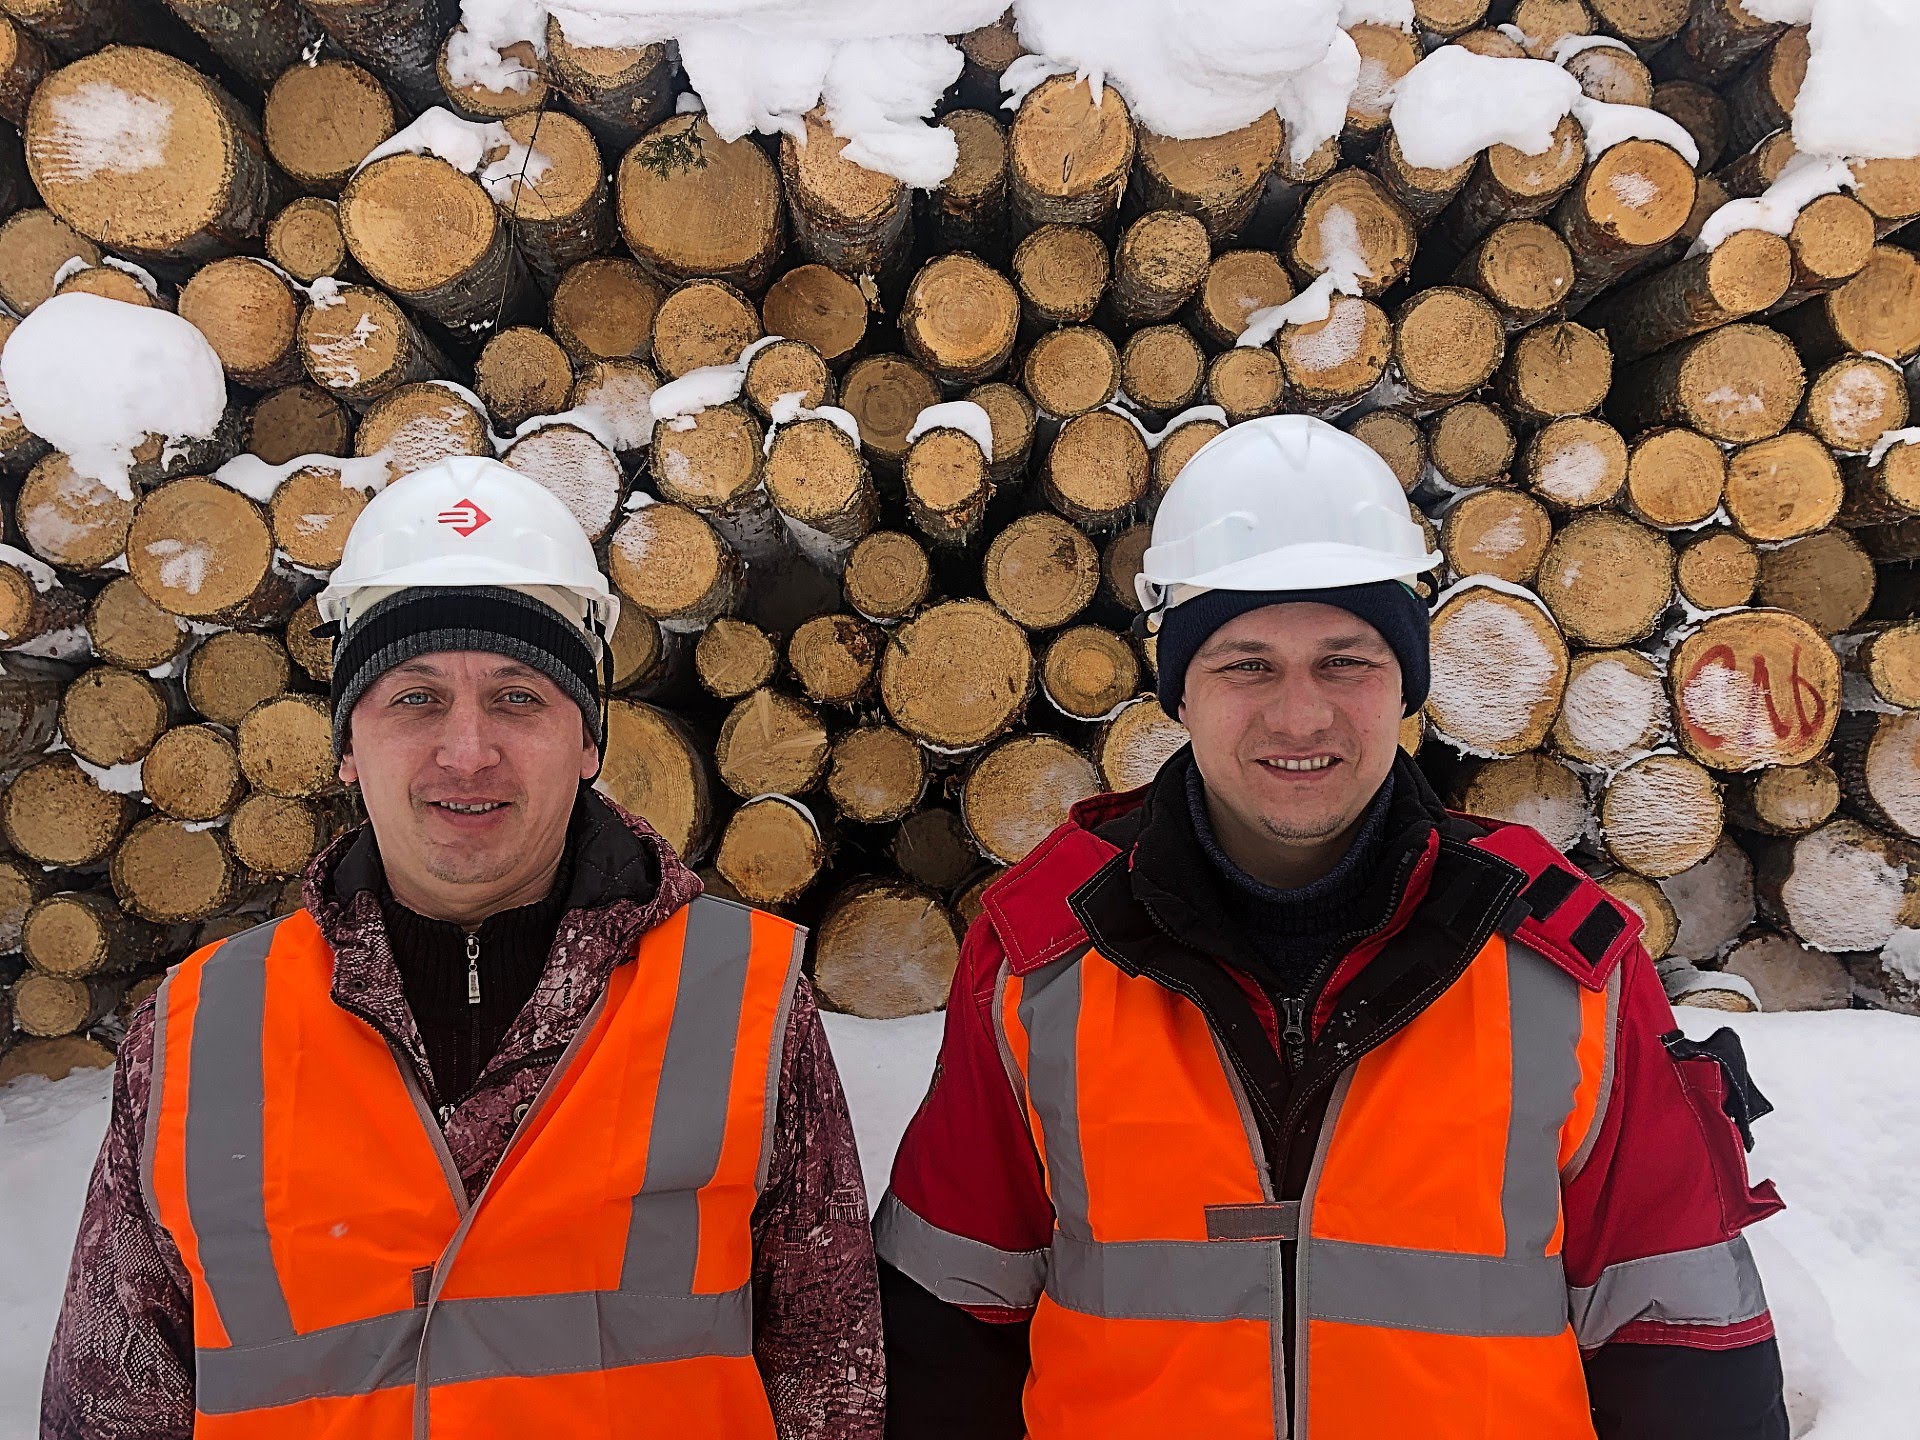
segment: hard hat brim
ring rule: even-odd
[[[1142,576],[1158,585],[1210,590],[1279,591],[1331,589],[1390,580],[1411,581],[1442,563],[1437,551],[1405,556],[1324,541],[1293,546],[1254,556],[1198,574],[1156,575],[1151,548],[1143,559]]]

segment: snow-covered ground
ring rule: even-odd
[[[1727,1022],[1741,1033],[1756,1077],[1778,1109],[1758,1125],[1752,1171],[1776,1179],[1790,1209],[1749,1232],[1765,1276],[1781,1338],[1796,1436],[1816,1440],[1890,1440],[1915,1433],[1912,1345],[1920,1330],[1920,1020],[1875,1011],[1741,1016],[1682,1009],[1682,1023],[1698,1037]],[[0,1090],[0,1440],[26,1440],[33,1435],[42,1361],[58,1303],[80,1200],[108,1113],[109,1075],[81,1072],[56,1085],[30,1078]],[[926,1086],[940,1034],[940,1016],[876,1023],[829,1015],[828,1028],[855,1117],[870,1194],[877,1199],[894,1146]]]

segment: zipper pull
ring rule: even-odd
[[[1285,1023],[1282,1035],[1282,1042],[1289,1069],[1295,1072],[1300,1068],[1308,1038],[1305,1026],[1305,1000],[1301,998],[1282,998],[1281,1003]]]
[[[481,987],[478,969],[479,947],[476,935],[469,933],[466,938],[466,951],[468,963],[467,982],[467,1004],[476,1006],[481,1000]]]

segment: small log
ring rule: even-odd
[[[1115,397],[1119,385],[1120,359],[1118,350],[1105,334],[1089,326],[1071,326],[1047,332],[1039,338],[1028,352],[1020,370],[1020,384],[1042,413],[1063,418],[1075,417],[1095,410]]]
[[[918,805],[929,779],[926,754],[913,739],[901,731],[885,724],[864,724],[841,735],[833,744],[826,789],[841,818],[865,824],[891,823],[900,820]]]
[[[1760,556],[1753,545],[1728,529],[1717,528],[1700,533],[1685,543],[1676,561],[1676,585],[1682,597],[1699,609],[1711,611],[1747,605],[1759,580]]]
[[[1152,210],[1127,226],[1114,253],[1112,294],[1116,318],[1130,328],[1167,319],[1183,306],[1205,277],[1210,261],[1210,239],[1204,226],[1196,217],[1176,210]]]
[[[1671,952],[1678,928],[1678,918],[1672,905],[1656,882],[1627,870],[1616,870],[1599,878],[1598,882],[1612,898],[1629,908],[1642,922],[1641,943],[1650,958],[1657,961]]]
[[[1284,304],[1295,293],[1291,278],[1275,253],[1259,250],[1229,250],[1215,256],[1188,310],[1189,323],[1214,349],[1233,347],[1255,311]]]
[[[982,746],[1011,728],[1024,709],[1034,682],[1033,656],[1025,634],[989,604],[974,600],[953,600],[930,607],[895,631],[881,662],[881,694],[888,713],[900,728],[937,750],[962,751]]]
[[[1805,390],[1805,374],[1793,344],[1769,327],[1741,322],[1720,328],[1626,368],[1608,398],[1609,414],[1621,428],[1630,432],[1663,424],[1688,425],[1714,440],[1737,446],[1779,434],[1798,408]]]
[[[205,719],[231,730],[257,705],[286,692],[291,681],[291,662],[286,647],[273,635],[250,631],[229,631],[212,635],[194,649],[188,660],[184,683],[188,704]]]
[[[1794,539],[1825,528],[1837,515],[1844,494],[1840,471],[1831,454],[1816,438],[1802,431],[1794,430],[1736,449],[1729,457],[1724,506],[1734,527],[1747,538],[1763,544]]]
[[[690,507],[712,524],[744,561],[770,559],[784,548],[785,530],[762,484],[762,427],[745,406],[730,403],[709,408],[656,430],[650,465],[663,499]],[[691,419],[684,429],[675,427]]]
[[[417,111],[438,103],[441,97],[436,65],[442,40],[450,27],[452,6],[444,0],[345,0],[301,0],[323,30],[343,51],[367,67]]]
[[[1111,261],[1105,241],[1093,230],[1081,225],[1046,224],[1031,231],[1014,250],[1009,270],[1021,297],[1025,316],[1034,327],[1083,324],[1094,316],[1111,276]]]
[[[271,213],[285,200],[284,183],[268,156],[255,121],[226,91],[184,62],[154,50],[117,45],[88,54],[52,74],[36,89],[25,127],[26,159],[35,187],[47,206],[77,231],[120,254],[158,260],[199,261],[230,253],[260,236]],[[140,137],[127,149],[116,142],[110,163],[102,163],[100,141],[93,133],[100,104],[120,105],[139,117]],[[195,163],[168,163],[174,155],[195,156]]]
[[[915,527],[937,546],[965,547],[979,531],[991,491],[986,458],[977,441],[963,431],[943,426],[927,430],[911,443],[901,468],[907,513]]]
[[[150,492],[138,502],[128,534],[127,557],[130,571],[144,593],[163,610],[190,618],[239,622],[271,619],[293,603],[292,580],[274,564],[273,537],[262,508],[239,492],[211,480],[189,475]]]
[[[24,127],[28,106],[34,89],[58,63],[47,47],[32,31],[8,16],[0,16],[0,115],[19,129]]]
[[[891,624],[908,618],[925,602],[931,591],[931,570],[926,551],[914,537],[895,531],[878,531],[861,538],[849,553],[841,580],[848,606],[876,623]]]
[[[1610,777],[1600,799],[1600,830],[1607,853],[1623,867],[1656,880],[1688,870],[1711,854],[1722,833],[1725,812],[1712,774],[1689,758],[1671,754],[1655,754],[1635,761]]]
[[[908,446],[906,437],[921,411],[941,401],[940,387],[929,373],[906,357],[894,354],[875,354],[856,361],[840,378],[840,404],[855,416],[868,458],[884,467],[897,467],[904,460]]]
[[[1558,123],[1546,151],[1532,156],[1504,143],[1491,146],[1481,156],[1459,195],[1436,223],[1461,250],[1469,249],[1497,225],[1514,220],[1536,219],[1550,212],[1580,175],[1586,160],[1584,133],[1579,123],[1570,116]]]
[[[358,170],[341,191],[338,214],[349,251],[369,276],[398,299],[451,329],[475,332],[494,327],[503,314],[519,312],[529,291],[526,268],[515,249],[512,229],[485,187],[436,155],[404,153],[382,157]]]
[[[1754,884],[1762,916],[1816,949],[1839,953],[1879,949],[1901,928],[1920,926],[1920,846],[1876,831],[1851,819],[1839,818],[1801,836],[1775,841],[1760,849]]]
[[[889,846],[889,856],[906,879],[937,893],[947,893],[959,886],[980,864],[980,854],[957,811],[941,805],[930,805],[902,819]]]
[[[813,983],[823,1003],[830,1009],[871,1019],[890,1019],[934,1011],[945,1002],[958,960],[959,937],[952,915],[933,892],[894,881],[866,880],[849,885],[836,896],[821,923],[815,942]]]
[[[0,224],[0,300],[14,315],[25,316],[54,293],[53,276],[72,259],[82,259],[90,266],[99,266],[103,251],[50,210],[31,208],[18,211]]]
[[[75,980],[97,975],[117,975],[158,960],[166,937],[155,927],[136,920],[98,891],[64,891],[37,901],[21,925],[21,948],[27,952],[27,963],[44,975],[63,975]]]
[[[36,1075],[51,1081],[61,1080],[79,1069],[106,1069],[114,1064],[114,1050],[90,1036],[67,1035],[55,1037],[23,1039],[0,1055],[0,1087],[23,1075]]]
[[[697,741],[681,719],[659,708],[629,699],[615,698],[609,704],[608,739],[600,783],[619,805],[644,819],[689,863],[697,863],[713,837],[715,815],[708,749]]]
[[[1136,148],[1135,128],[1128,106],[1117,91],[1103,85],[1096,96],[1090,85],[1071,75],[1057,75],[1042,82],[1023,99],[1009,131],[1010,191],[1014,220],[1023,231],[1048,223],[1100,225],[1115,213],[1125,188]]]
[[[1839,713],[1840,679],[1839,663],[1823,638],[1801,618],[1777,610],[1745,610],[1711,617],[1683,640],[1670,661],[1669,677],[1678,738],[1686,752],[1715,769],[1739,772],[1765,765],[1799,765],[1825,750]]]
[[[1488,0],[1414,0],[1413,9],[1415,24],[1423,36],[1452,39],[1465,34],[1485,22],[1490,5]]]
[[[774,431],[763,466],[765,489],[802,554],[820,568],[837,573],[844,570],[852,546],[874,528],[878,509],[877,494],[859,445],[831,420],[809,417]]]
[[[1774,311],[1788,310],[1816,296],[1830,292],[1859,274],[1872,258],[1875,234],[1873,214],[1853,196],[1834,194],[1817,197],[1799,212],[1787,237],[1793,264],[1793,275],[1787,292],[1770,308]]]
[[[618,257],[596,257],[579,262],[561,277],[548,308],[548,329],[577,366],[596,360],[643,358],[649,354],[654,321],[663,292],[634,261]]]
[[[1070,806],[1099,792],[1102,784],[1094,766],[1084,754],[1051,735],[1032,734],[1009,737],[988,749],[971,764],[961,788],[961,814],[975,846],[1003,865],[1017,864],[1066,819]]]
[[[1547,317],[1565,304],[1575,279],[1573,257],[1565,242],[1553,228],[1535,220],[1516,220],[1496,225],[1473,247],[1454,272],[1453,281],[1478,291],[1495,307],[1508,331],[1521,330]]]
[[[0,763],[9,766],[46,749],[57,733],[57,722],[65,669],[55,663],[10,656],[0,680]]]
[[[347,409],[332,396],[303,380],[276,390],[261,399],[248,411],[242,435],[242,449],[273,465],[279,465],[302,455],[346,456],[351,453],[352,425]]]
[[[912,278],[899,317],[902,339],[913,356],[939,380],[950,383],[977,383],[998,374],[1012,356],[1020,318],[1019,295],[1002,275],[968,253],[950,253],[933,258]]]
[[[530,168],[504,185],[498,203],[509,212],[515,245],[536,277],[549,289],[575,264],[611,250],[615,240],[615,224],[606,173],[591,131],[570,116],[551,112],[517,113],[503,123],[515,142],[536,150],[546,163],[536,179]]]
[[[1572,659],[1559,716],[1555,718],[1550,738],[1553,750],[1571,760],[1608,769],[1619,768],[1667,739],[1672,729],[1672,708],[1661,671],[1646,657],[1630,649],[1580,651]]]
[[[623,459],[632,460],[639,451],[649,446],[656,426],[650,408],[651,396],[660,384],[658,375],[644,362],[626,357],[586,361],[582,364],[567,395],[566,408],[593,412]]]
[[[1586,790],[1579,774],[1563,761],[1538,750],[1481,763],[1461,792],[1460,808],[1471,815],[1528,826],[1564,853],[1582,840],[1592,819]]]
[[[152,744],[142,764],[142,784],[149,801],[163,814],[182,821],[208,821],[230,812],[246,791],[235,746],[223,733],[207,725],[182,725],[168,730]]]
[[[243,717],[236,729],[237,752],[242,773],[253,790],[290,798],[310,798],[334,789],[338,782],[332,748],[331,715],[324,699],[304,694],[285,694],[262,701]]]
[[[626,483],[618,457],[589,432],[575,425],[562,423],[543,426],[517,439],[500,457],[511,468],[534,479],[563,501],[588,537],[597,544],[608,535],[618,518]]]
[[[300,303],[289,283],[272,269],[249,257],[231,257],[204,265],[180,291],[179,313],[205,335],[231,381],[248,388],[266,390],[296,381],[303,375],[298,339]]]
[[[1450,569],[1456,575],[1486,574],[1522,586],[1533,579],[1552,539],[1552,518],[1537,500],[1510,487],[1496,486],[1470,491],[1447,509],[1441,526],[1440,547]]]
[[[1855,174],[1855,194],[1873,215],[1877,233],[1882,236],[1892,234],[1920,216],[1920,166],[1913,157],[1852,160],[1849,166]]]
[[[1786,28],[1782,22],[1765,20],[1752,13],[1741,0],[1699,0],[1680,35],[1677,49],[1693,69],[1702,74],[1727,74],[1773,41]]]
[[[894,177],[869,169],[844,156],[848,140],[836,135],[818,106],[801,118],[802,136],[784,133],[778,146],[782,190],[792,213],[795,243],[812,259],[850,276],[879,276],[893,272],[904,261],[911,242],[911,209],[909,189]]]
[[[1876,356],[1848,355],[1834,361],[1812,379],[1795,421],[1829,450],[1852,454],[1868,453],[1883,434],[1905,428],[1911,412],[1906,380],[1900,368]]]
[[[1334,254],[1358,253],[1366,267],[1358,278],[1364,295],[1378,296],[1404,277],[1412,260],[1417,237],[1412,220],[1374,176],[1362,170],[1340,170],[1313,187],[1291,229],[1282,255],[1297,278],[1304,283],[1322,274]]]
[[[52,891],[54,885],[40,866],[17,856],[0,856],[0,954],[13,955],[21,950],[24,919],[36,903]],[[0,1023],[0,1036],[6,1033],[5,1023]],[[4,1022],[5,1016],[0,1013],[0,1022]]]
[[[1613,371],[1611,350],[1605,337],[1585,326],[1566,320],[1536,326],[1513,339],[1498,378],[1498,391],[1516,420],[1540,424],[1558,418],[1591,413],[1608,397]]]
[[[286,624],[284,649],[289,660],[317,684],[329,685],[332,680],[333,642],[331,637],[316,633],[322,625],[317,608],[317,596],[309,596],[291,615]]]
[[[47,1038],[72,1036],[88,1030],[112,1014],[126,983],[124,977],[92,980],[27,972],[13,987],[12,1004],[16,1023],[26,1035]]]
[[[1832,817],[1841,802],[1841,781],[1825,758],[1816,758],[1799,765],[1776,765],[1734,776],[1729,780],[1726,792],[1729,819],[1736,827],[1768,835],[1797,835],[1812,830]]]
[[[1920,709],[1920,621],[1878,624],[1843,648],[1843,668],[1847,675],[1860,677],[1880,703],[1903,709]]]
[[[713,752],[720,780],[734,793],[745,799],[768,794],[801,795],[815,788],[824,776],[831,749],[827,732],[814,707],[792,695],[763,686],[738,700],[723,721]]]
[[[165,690],[147,676],[115,666],[96,666],[77,677],[63,694],[60,707],[60,728],[63,739],[75,754],[97,766],[110,767],[141,761],[167,727],[170,711]]]
[[[329,838],[327,825],[319,808],[310,802],[256,791],[239,801],[228,824],[226,834],[233,858],[251,874],[269,878],[284,878],[299,875]]]
[[[672,112],[676,90],[677,56],[674,45],[662,41],[642,46],[595,46],[569,41],[558,16],[548,17],[546,33],[546,67],[551,82],[574,113],[590,127],[610,153],[622,152],[659,124]]]
[[[1514,755],[1539,747],[1558,712],[1568,672],[1568,649],[1560,630],[1544,607],[1508,593],[1479,585],[1456,590],[1434,613],[1431,624],[1433,687],[1425,709],[1437,732],[1461,748],[1486,756]]]
[[[987,550],[983,566],[983,582],[988,598],[1006,614],[1028,630],[1054,629],[1074,619],[1093,599],[1099,580],[1099,559],[1093,545],[1080,530],[1051,514],[1037,513],[1021,516],[996,535]]]
[[[1396,133],[1389,131],[1376,147],[1367,162],[1373,174],[1381,181],[1387,192],[1418,225],[1423,227],[1437,217],[1456,197],[1472,173],[1476,158],[1472,156],[1450,167],[1433,168],[1413,166],[1406,160]]]
[[[1578,82],[1584,95],[1604,103],[1651,107],[1654,91],[1652,75],[1646,64],[1630,51],[1610,46],[1600,46],[1582,51],[1568,58],[1564,67]]]
[[[1808,26],[1797,26],[1783,32],[1722,88],[1729,105],[1730,145],[1737,152],[1745,152],[1771,134],[1790,125],[1793,104],[1804,78],[1810,53]]]
[[[1848,970],[1837,958],[1802,946],[1783,936],[1764,931],[1740,943],[1727,956],[1721,970],[1747,980],[1753,987],[1763,1012],[1833,1010],[1851,1008],[1853,985]]]
[[[0,828],[12,850],[45,866],[79,867],[93,865],[105,859],[137,813],[136,803],[127,795],[103,790],[68,754],[55,754],[36,762],[17,774],[0,799]]]
[[[1176,210],[1197,217],[1205,227],[1210,241],[1217,246],[1239,233],[1251,215],[1267,179],[1279,160],[1284,134],[1277,113],[1268,111],[1249,124],[1220,135],[1194,139],[1175,139],[1141,129],[1130,194],[1140,210]]]
[[[651,355],[654,365],[666,379],[677,378],[697,368],[733,364],[747,345],[762,337],[759,315],[750,301],[735,287],[719,280],[691,280],[676,287],[662,299],[652,319]]]
[[[1422,47],[1415,36],[1392,24],[1360,23],[1346,27],[1360,55],[1358,82],[1348,102],[1341,142],[1352,148],[1361,149],[1387,129],[1394,88],[1423,56]]]
[[[1853,712],[1842,716],[1834,733],[1831,757],[1848,810],[1879,828],[1910,839],[1920,840],[1920,713],[1882,714]]]
[[[1891,562],[1909,561],[1920,558],[1920,525],[1907,520],[1897,524],[1862,528],[1855,533],[1854,546],[1876,561]]]
[[[849,362],[867,335],[868,304],[855,282],[826,266],[810,264],[794,267],[772,283],[762,300],[761,309],[765,332],[802,341],[812,346],[829,365],[837,369]]]
[[[1186,328],[1177,324],[1163,324],[1140,329],[1130,336],[1121,351],[1120,390],[1145,413],[1160,416],[1180,411],[1190,404],[1199,391],[1206,372],[1205,354]]]
[[[1920,256],[1894,245],[1876,244],[1865,266],[1843,284],[1777,316],[1774,322],[1809,364],[1818,364],[1849,352],[1877,354],[1902,364],[1920,354]]]
[[[1286,387],[1286,374],[1280,358],[1274,351],[1261,347],[1237,347],[1221,353],[1209,364],[1206,379],[1207,400],[1224,411],[1231,424],[1279,412]],[[1342,404],[1328,409],[1327,414],[1346,407]]]
[[[1701,172],[1712,172],[1727,155],[1730,129],[1730,116],[1725,100],[1709,85],[1686,79],[1674,79],[1655,84],[1650,100],[1644,103],[1679,123],[1694,141],[1699,151]],[[1737,9],[1740,0],[1733,0]]]
[[[1729,837],[1723,836],[1706,859],[1675,876],[1662,879],[1659,887],[1672,906],[1679,922],[1672,953],[1704,960],[1719,956],[1752,924],[1756,916],[1754,868],[1745,851]]]
[[[178,618],[161,610],[148,599],[129,576],[120,576],[106,584],[89,603],[85,622],[93,652],[103,660],[138,671],[151,671],[167,665],[187,648],[191,634]]]
[[[383,456],[387,462],[389,480],[397,479],[451,456],[489,454],[492,444],[486,416],[460,392],[446,386],[425,382],[402,386],[369,405],[355,432],[354,449],[359,457]]]
[[[1716,249],[1666,267],[1615,293],[1583,318],[1606,331],[1616,354],[1623,360],[1635,360],[1697,335],[1769,308],[1783,296],[1792,278],[1792,254],[1786,239],[1763,231],[1752,230],[1733,233]]]
[[[728,281],[755,295],[765,288],[784,241],[783,209],[776,166],[750,138],[724,142],[701,114],[674,116],[659,123],[625,153],[617,173],[616,196],[618,219],[628,248],[644,268],[667,285],[699,276]]]
[[[541,330],[518,325],[495,333],[488,341],[475,363],[474,389],[485,404],[493,421],[510,433],[535,415],[555,414],[566,408],[568,394],[574,379],[569,358],[558,342]]]
[[[826,614],[802,622],[788,642],[787,664],[808,698],[816,705],[856,706],[872,698],[879,658],[884,646],[884,634],[877,626],[859,617],[843,614]]]
[[[721,836],[714,860],[717,870],[747,904],[779,909],[792,905],[817,880],[826,863],[828,851],[816,820],[804,806],[783,796],[765,796],[742,806],[730,816]]]
[[[609,688],[612,693],[632,692],[640,699],[667,682],[683,649],[679,643],[669,643],[655,619],[631,607],[624,607],[617,619],[610,639],[612,676]]]
[[[650,503],[631,513],[614,533],[608,551],[609,576],[622,595],[671,633],[697,633],[718,616],[733,613],[741,598],[745,574],[737,553],[706,518],[688,506]]]
[[[329,59],[312,64],[292,63],[274,80],[266,95],[263,127],[266,146],[274,162],[297,184],[314,195],[337,196],[365,156],[400,127],[400,115],[382,83],[364,68],[345,60]]]
[[[814,410],[831,402],[837,395],[834,376],[819,353],[803,340],[772,338],[753,354],[747,366],[741,393],[763,419],[774,421],[783,396],[798,396],[801,407]]]
[[[68,587],[49,569],[22,555],[16,560],[0,560],[0,647],[11,649],[38,641],[50,641],[82,624],[86,600],[81,593]]]
[[[298,329],[302,365],[313,382],[325,393],[355,405],[369,403],[404,385],[453,374],[451,364],[391,298],[373,286],[343,286],[334,305],[310,306],[302,311]]]
[[[1756,595],[1758,604],[1777,607],[1801,617],[1823,635],[1837,634],[1848,630],[1864,616],[1873,600],[1876,576],[1872,558],[1850,533],[1830,528],[1776,547],[1760,550]]]
[[[82,293],[91,294],[146,308],[174,309],[174,302],[164,294],[148,290],[146,283],[129,268],[122,268],[110,259],[100,265],[73,271],[55,289],[56,294]]]
[[[939,186],[923,195],[919,225],[936,249],[943,251],[969,251],[995,259],[1004,256],[1008,182],[1008,151],[1006,130],[998,119],[983,110],[965,109],[942,115],[937,123],[954,135],[958,155],[953,169]]]
[[[999,105],[1002,88],[1002,75],[1009,65],[1026,52],[1019,39],[1013,10],[1010,6],[997,20],[952,38],[964,56],[962,75],[956,87],[969,103],[985,107]]]
[[[1427,443],[1424,433],[1413,419],[1393,411],[1381,410],[1361,416],[1347,427],[1349,433],[1367,444],[1389,464],[1404,490],[1410,493],[1418,483],[1427,462]]]
[[[1151,469],[1146,508],[1154,509],[1185,465],[1205,444],[1228,428],[1219,421],[1208,417],[1200,417],[1183,424],[1164,437],[1151,453]]]
[[[1505,355],[1505,331],[1495,307],[1477,293],[1459,286],[1434,286],[1415,293],[1399,306],[1393,317],[1394,336],[1390,367],[1368,402],[1389,405],[1410,414],[1430,413],[1467,396],[1491,379]]]
[[[1557,512],[1573,511],[1611,503],[1625,484],[1629,466],[1628,446],[1619,432],[1605,422],[1587,415],[1552,420],[1532,435],[1521,454],[1518,470],[1521,481]]]
[[[1541,562],[1536,588],[1569,639],[1584,646],[1607,647],[1631,643],[1647,637],[1674,594],[1676,558],[1665,536],[1626,517],[1603,511],[1579,514],[1556,534]]]
[[[1111,714],[1096,734],[1091,752],[1104,789],[1115,791],[1131,791],[1149,783],[1168,759],[1189,743],[1186,728],[1166,715],[1153,695],[1147,693],[1123,705]]]
[[[109,873],[114,893],[129,913],[159,924],[173,924],[206,919],[232,902],[240,877],[225,836],[218,829],[202,828],[152,815],[136,824],[114,851]]]
[[[1024,478],[1037,427],[1038,413],[1033,401],[1015,385],[1004,382],[991,382],[968,391],[965,398],[987,411],[993,452],[989,456],[989,473],[996,487]]]
[[[1553,222],[1573,253],[1577,276],[1570,298],[1579,303],[1612,285],[1678,235],[1693,209],[1698,182],[1691,166],[1679,153],[1658,141],[1631,139],[1618,143],[1593,160],[1554,210]]]
[[[1302,325],[1287,324],[1278,340],[1278,354],[1291,405],[1304,412],[1330,419],[1367,394],[1386,372],[1393,340],[1392,324],[1385,311],[1368,299],[1335,294],[1326,320]]]
[[[333,200],[312,196],[298,196],[278,211],[268,223],[263,242],[266,256],[305,285],[321,278],[355,274],[339,222],[337,205]]]
[[[1625,509],[1643,522],[1660,529],[1682,529],[1704,522],[1717,512],[1725,492],[1727,457],[1713,441],[1698,432],[1682,427],[1665,427],[1640,434],[1629,447],[1624,494]]]
[[[1427,436],[1428,454],[1433,473],[1447,486],[1464,489],[1503,482],[1516,453],[1516,438],[1504,411],[1486,402],[1467,400],[1446,408],[1428,422]]]
[[[552,93],[543,61],[532,43],[525,40],[510,42],[499,49],[500,59],[511,64],[505,82],[498,87],[484,82],[456,84],[450,67],[449,50],[465,36],[466,26],[458,23],[445,35],[435,60],[436,79],[450,109],[463,118],[484,123],[498,121],[548,107]]]
[[[1048,505],[1082,528],[1097,532],[1117,527],[1146,494],[1149,477],[1149,454],[1137,428],[1131,421],[1104,409],[1076,416],[1062,428],[1048,452],[1041,479],[1041,492]]]
[[[1050,641],[1041,659],[1041,690],[1051,704],[1069,718],[1086,721],[1102,721],[1140,688],[1140,665],[1124,638],[1099,626],[1082,624],[1064,629]]]

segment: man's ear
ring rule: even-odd
[[[357,767],[350,749],[340,757],[338,771],[339,777],[343,784],[353,785],[357,780]]]

